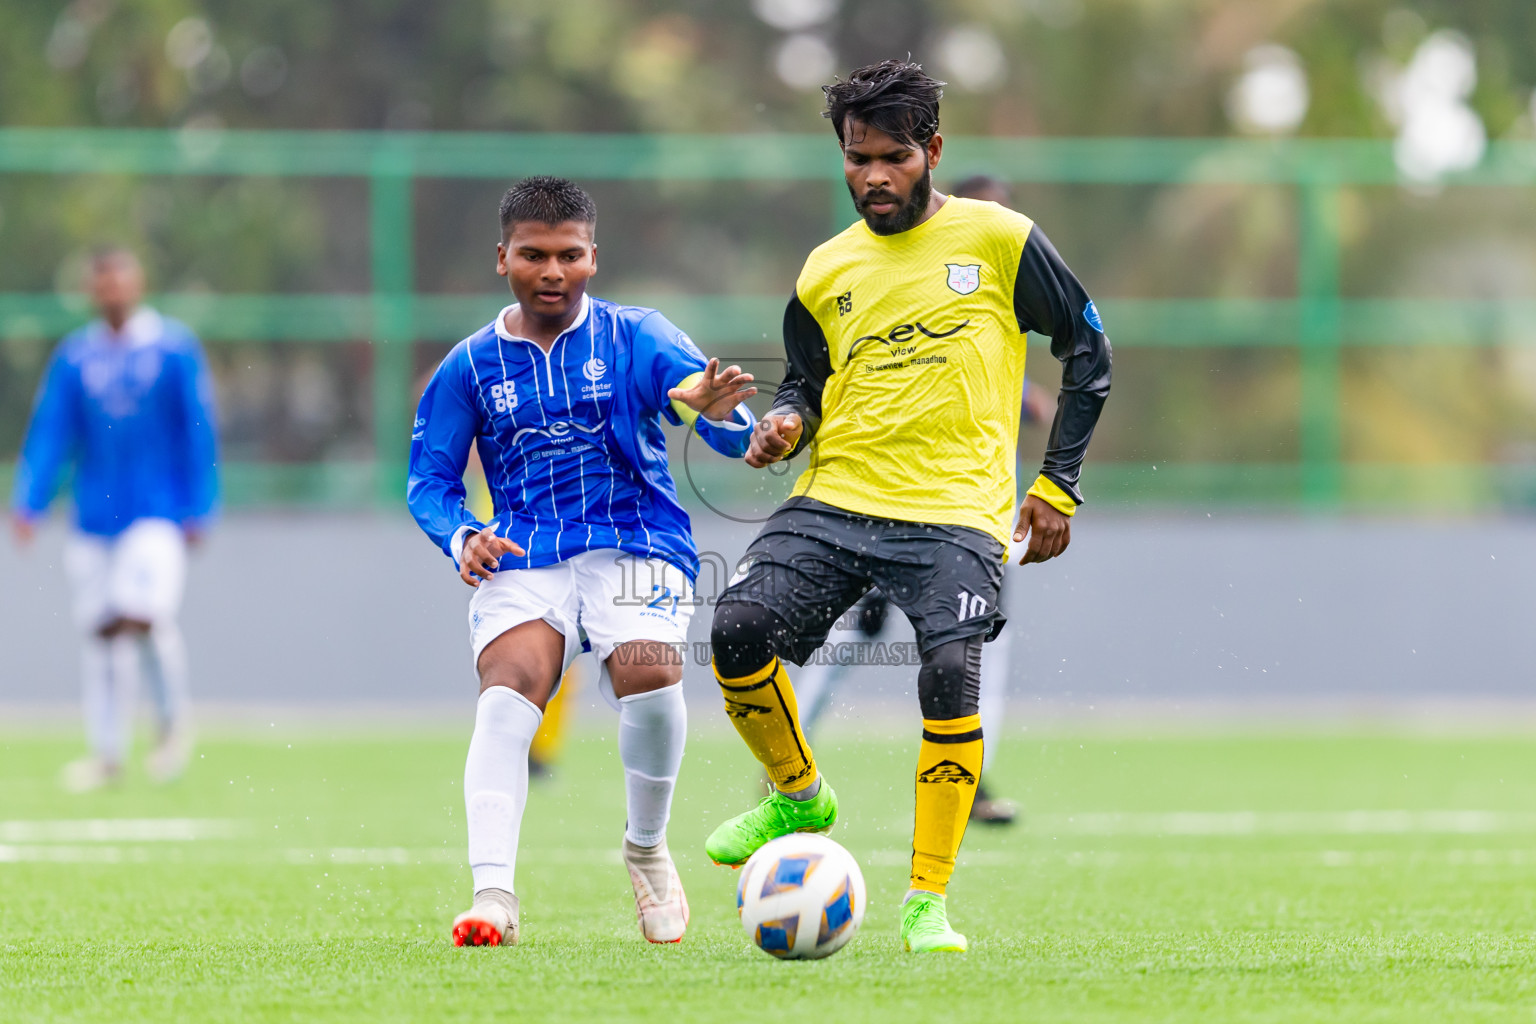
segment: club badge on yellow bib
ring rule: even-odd
[[[980,265],[945,264],[948,274],[947,283],[950,288],[959,294],[968,295],[975,292],[980,287]]]

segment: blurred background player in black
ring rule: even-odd
[[[851,649],[845,645],[875,641],[883,634],[890,602],[878,588],[873,588],[841,618],[828,636],[824,658],[806,665],[795,685],[802,709],[802,724],[808,734],[814,731],[820,718],[830,706],[835,690],[853,666],[840,661],[856,662],[857,658],[839,652]],[[999,738],[1002,734],[1009,679],[1012,671],[1011,650],[1012,631],[1006,627],[983,651],[980,709],[984,733]],[[995,796],[987,785],[986,772],[994,760],[998,744],[992,743],[984,748],[982,776],[970,814],[970,820],[1001,825],[1012,824],[1019,812],[1015,802]],[[955,196],[1010,206],[1010,197],[1006,183],[990,175],[980,174],[964,178],[952,189]],[[1021,426],[1049,424],[1057,406],[1051,394],[1025,377],[1020,412]],[[1010,573],[1006,573],[1000,602],[1006,608]]]

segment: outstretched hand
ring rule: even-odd
[[[707,419],[723,421],[745,399],[757,393],[757,388],[749,386],[755,378],[734,365],[720,370],[718,358],[710,358],[702,377],[690,388],[675,387],[669,390],[668,398],[681,402]]]
[[[762,418],[753,433],[745,460],[752,468],[762,468],[781,461],[799,440],[803,427],[801,419],[797,414],[774,415],[770,413]]]
[[[36,536],[36,525],[32,520],[22,515],[16,515],[12,521],[12,531],[17,546],[24,549],[30,546]]]
[[[1071,518],[1035,495],[1028,495],[1021,506],[1013,538],[1015,542],[1023,542],[1027,534],[1029,542],[1025,551],[1018,564],[1022,565],[1047,561],[1060,555],[1066,550],[1070,542],[1070,530]]]
[[[459,574],[464,583],[476,588],[484,581],[489,580],[498,569],[501,557],[507,554],[520,556],[525,554],[524,549],[515,543],[496,534],[493,528],[486,528],[467,537],[462,548]]]

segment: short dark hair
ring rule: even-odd
[[[570,180],[554,176],[538,175],[523,179],[510,188],[503,196],[499,207],[500,223],[504,237],[517,222],[534,221],[552,226],[571,221],[594,225],[597,218],[596,206],[590,195]]]
[[[891,59],[856,69],[847,78],[822,88],[828,105],[823,115],[831,120],[840,143],[846,145],[844,126],[850,118],[883,132],[908,145],[926,146],[939,129],[939,101],[945,84],[926,75],[918,63]]]

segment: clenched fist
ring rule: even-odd
[[[745,460],[753,468],[762,468],[782,460],[798,441],[804,428],[801,419],[797,414],[776,415],[771,413],[762,418],[753,434]]]

